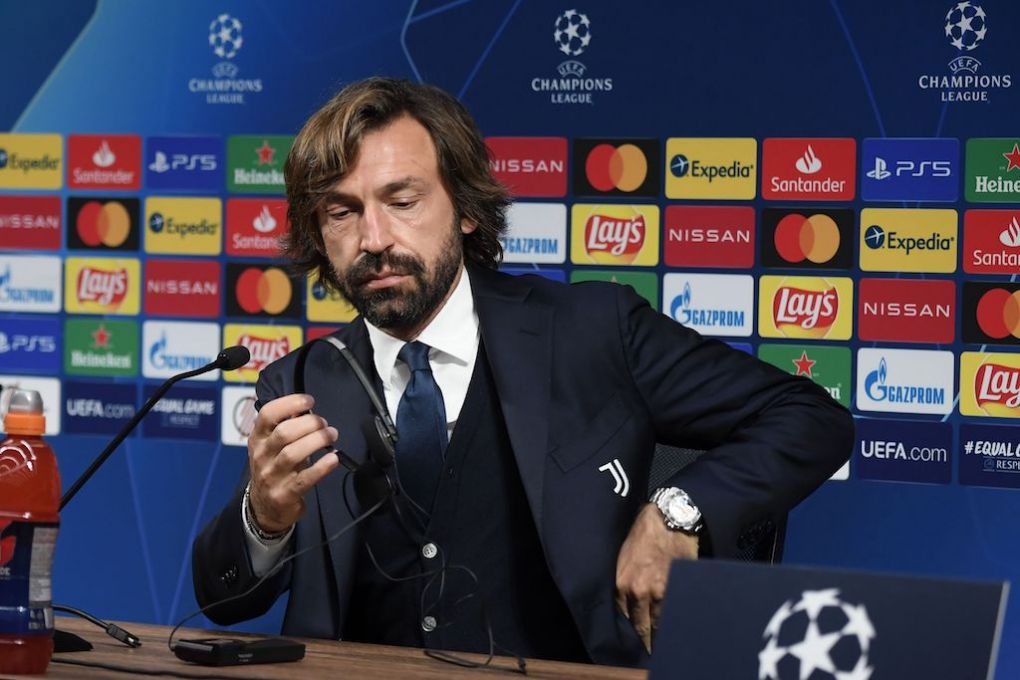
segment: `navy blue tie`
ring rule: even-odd
[[[430,512],[443,463],[444,453],[448,442],[445,406],[441,391],[434,379],[428,359],[430,346],[416,341],[403,345],[397,357],[407,364],[411,372],[409,382],[399,402],[396,423],[399,439],[396,449],[396,466],[403,489],[426,513]]]

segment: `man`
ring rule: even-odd
[[[292,226],[285,248],[297,267],[347,296],[361,316],[336,334],[368,371],[400,431],[393,476],[401,487],[390,513],[374,515],[323,547],[316,547],[369,509],[354,502],[334,445],[353,461],[367,460],[363,423],[374,414],[369,399],[347,363],[323,342],[311,348],[302,370],[308,394],[296,394],[294,353],[263,370],[257,386],[259,414],[248,444],[250,479],[195,541],[193,566],[197,597],[202,606],[242,594],[289,555],[300,553],[252,593],[210,610],[212,620],[226,624],[260,615],[289,588],[284,633],[487,652],[490,631],[503,646],[523,655],[633,665],[646,662],[671,560],[736,556],[742,533],[798,503],[847,459],[853,441],[851,417],[820,388],[699,335],[653,310],[627,287],[593,283],[572,286],[497,273],[508,196],[490,175],[487,152],[473,121],[456,100],[435,88],[375,77],[346,87],[311,118],[296,139],[285,168]],[[655,442],[708,450],[648,498],[644,495]],[[491,632],[474,614],[458,614],[473,593],[486,600]],[[606,464],[627,478],[615,484]]]

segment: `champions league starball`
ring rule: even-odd
[[[569,56],[579,56],[589,44],[591,39],[590,22],[587,16],[574,9],[569,9],[559,16],[555,23],[554,40],[559,50]]]
[[[850,604],[841,599],[837,589],[805,591],[797,602],[788,600],[776,611],[763,633],[764,645],[759,654],[759,679],[766,680],[868,680],[875,669],[870,665],[868,653],[876,634],[864,606]]]
[[[228,59],[233,58],[243,45],[242,25],[239,20],[227,14],[221,14],[211,22],[209,29],[209,43],[216,55],[221,58]]]
[[[945,33],[953,46],[962,51],[970,51],[976,48],[983,40],[987,31],[986,23],[987,19],[985,12],[981,6],[968,1],[956,3],[947,13],[945,20]]]

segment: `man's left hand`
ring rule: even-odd
[[[616,602],[622,613],[628,618],[643,641],[647,651],[651,653],[653,632],[657,629],[662,600],[665,592],[670,564],[673,559],[698,559],[698,537],[678,531],[673,531],[666,527],[661,512],[654,504],[648,503],[640,512],[621,548],[618,558],[616,574]]]

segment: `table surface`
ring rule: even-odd
[[[166,647],[170,627],[133,623],[120,624],[142,639],[140,648],[131,649],[111,638],[96,626],[77,618],[57,617],[57,628],[80,635],[95,647],[89,652],[55,654],[44,677],[78,679],[133,677],[127,673],[69,663],[102,664],[147,672],[172,671],[176,677],[215,678],[347,678],[392,680],[396,678],[512,678],[511,673],[495,673],[491,670],[463,668],[426,657],[421,649],[313,639],[299,639],[306,644],[306,657],[299,662],[229,667],[211,667],[188,664],[176,658]],[[647,671],[633,669],[528,659],[528,678],[575,678],[615,680],[644,680]],[[177,637],[217,637],[256,638],[264,636],[183,629]],[[515,661],[505,657],[497,657],[492,663],[503,668],[515,668]],[[475,660],[484,660],[484,656],[462,655]],[[37,676],[3,676],[8,677],[41,677]]]

